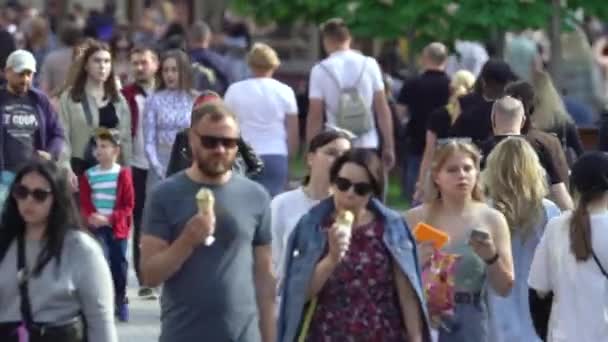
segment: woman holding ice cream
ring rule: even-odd
[[[394,341],[426,341],[429,337],[429,329],[418,267],[414,240],[400,214],[388,208],[378,199],[382,194],[383,171],[382,162],[374,152],[363,149],[354,149],[337,158],[330,169],[330,180],[333,196],[321,202],[302,217],[290,237],[286,252],[284,283],[278,328],[278,341],[371,340]],[[352,222],[340,222],[342,216],[351,216]]]

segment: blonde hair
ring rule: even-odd
[[[476,80],[474,75],[467,70],[460,70],[453,74],[450,84],[451,94],[446,109],[450,117],[452,125],[461,114],[461,107],[459,102],[459,98],[469,93],[473,88]]]
[[[538,223],[543,206],[542,201],[549,193],[546,177],[546,173],[540,162],[537,154],[533,148],[524,138],[516,137],[510,137],[499,143],[488,156],[485,169],[481,177],[483,186],[487,195],[493,202],[495,208],[504,214],[511,229],[520,229],[526,235]]]
[[[439,199],[441,198],[441,193],[434,181],[434,177],[441,169],[449,158],[458,152],[463,153],[472,159],[475,167],[479,171],[480,169],[481,155],[478,149],[472,143],[457,138],[455,139],[447,139],[438,145],[433,155],[433,159],[431,165],[430,170],[424,177],[425,181],[424,188],[424,203],[433,204]],[[475,184],[472,191],[472,199],[478,201],[483,201],[483,196],[478,179]]]
[[[247,56],[248,63],[251,68],[264,71],[273,70],[279,67],[280,63],[280,60],[276,52],[273,48],[266,44],[262,43],[255,43],[252,47],[250,51]]]
[[[545,131],[550,131],[567,123],[572,122],[572,120],[567,112],[560,96],[555,88],[550,75],[546,72],[542,71],[537,73],[534,78],[534,85],[537,95],[537,103],[531,119],[536,128]]]

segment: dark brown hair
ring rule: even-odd
[[[588,210],[588,205],[592,202],[604,196],[608,191],[608,154],[601,152],[589,152],[580,157],[572,167],[571,180],[571,185],[574,191],[578,194],[579,198],[576,208],[573,210],[570,221],[570,248],[577,261],[587,261],[592,254],[592,235],[590,214]]]
[[[349,29],[344,21],[340,18],[332,18],[327,21],[321,25],[321,34],[323,38],[327,38],[333,41],[341,43],[346,41],[351,38],[351,34]]]
[[[174,49],[166,52],[161,56],[158,72],[158,79],[159,81],[158,90],[162,90],[167,88],[164,80],[162,76],[162,72],[164,64],[168,59],[174,59],[177,64],[179,77],[178,80],[178,89],[185,91],[191,91],[193,86],[192,71],[190,60],[189,56],[183,51],[178,49]]]
[[[236,121],[234,113],[225,105],[221,99],[215,100],[210,100],[193,109],[191,116],[191,127],[193,127],[202,119],[206,116],[210,117],[212,121],[219,121],[226,117],[230,117]]]
[[[334,161],[330,169],[330,181],[333,185],[339,176],[339,173],[346,163],[353,163],[361,167],[366,170],[372,186],[374,195],[380,200],[382,200],[385,185],[384,182],[384,168],[381,160],[376,151],[363,148],[354,148],[345,153]]]
[[[78,62],[79,62],[78,70],[70,91],[70,96],[74,102],[81,102],[84,97],[85,91],[85,86],[88,75],[86,69],[87,64],[92,55],[99,51],[108,51],[111,55],[111,50],[107,44],[97,41],[87,41],[88,45],[85,50],[82,57]],[[113,103],[119,101],[120,95],[117,86],[113,67],[112,67],[108,78],[104,84],[105,97],[110,99]]]

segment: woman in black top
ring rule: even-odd
[[[466,70],[460,70],[453,75],[450,84],[450,90],[451,94],[447,105],[434,111],[428,119],[426,137],[425,147],[414,198],[416,200],[422,200],[422,195],[421,186],[424,182],[428,170],[433,157],[436,146],[438,140],[444,139],[449,137],[449,131],[452,125],[462,112],[462,108],[459,99],[472,91],[475,84],[475,76],[470,72]]]

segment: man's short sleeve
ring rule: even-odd
[[[401,89],[397,98],[397,100],[398,104],[402,105],[407,106],[411,104],[411,96],[414,80],[409,79],[411,80],[406,80]]]
[[[309,85],[309,98],[314,99],[324,99],[323,88],[323,77],[321,68],[319,65],[315,65],[311,71]]]
[[[263,199],[263,210],[260,216],[253,240],[253,246],[259,246],[266,245],[270,244],[272,240],[271,223],[271,218],[270,199],[267,194]]]
[[[291,115],[296,114],[297,116],[298,112],[298,108],[296,96],[294,92],[290,87],[286,87],[286,91],[285,91],[283,96],[285,97],[285,111],[286,113]]]
[[[374,93],[378,92],[379,91],[384,91],[385,87],[384,85],[384,81],[382,76],[382,72],[376,60],[375,59],[370,57],[371,58],[366,58],[366,63],[370,63],[371,64],[373,88]]]
[[[155,188],[148,197],[144,210],[143,229],[144,234],[148,234],[166,241],[171,242],[171,236],[169,228],[169,223],[166,209],[163,202],[165,201],[166,195],[162,185]]]

